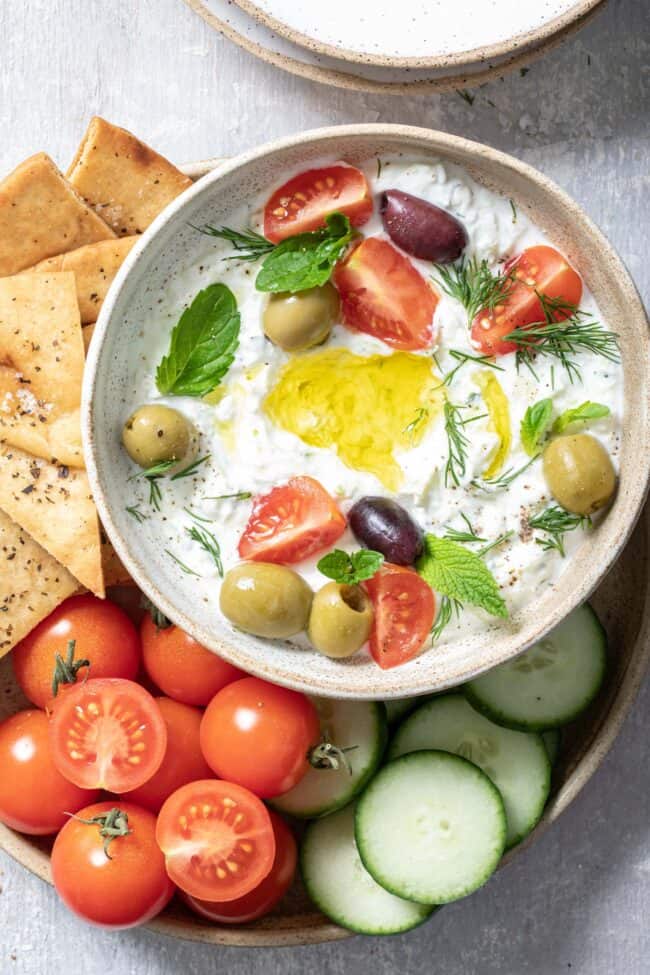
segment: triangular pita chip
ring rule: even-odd
[[[62,602],[80,588],[78,581],[0,509],[0,658],[9,651]]]
[[[88,201],[120,237],[142,233],[159,213],[176,197],[192,184],[191,180],[168,161],[127,131],[96,116],[91,121],[88,129],[67,174],[70,181],[80,194]]]
[[[0,441],[47,460],[77,467],[84,466],[80,428],[80,405],[84,358],[84,345],[81,330],[74,275],[69,271],[49,274],[28,273],[0,279]]]
[[[0,183],[0,277],[13,274],[46,258],[96,241],[114,237],[114,233],[107,225],[77,194],[45,153],[39,153],[26,160]]]
[[[100,524],[100,530],[103,574],[105,587],[128,584],[133,584],[133,580],[128,572],[121,562],[102,526]]]
[[[50,464],[16,448],[0,445],[0,507],[87,588],[100,597],[104,597],[99,524],[86,471]]]

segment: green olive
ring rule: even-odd
[[[316,649],[329,657],[338,658],[349,657],[362,647],[369,636],[373,618],[372,604],[363,589],[358,586],[330,582],[316,593],[313,600],[308,627],[309,638]]]
[[[338,315],[339,307],[338,291],[329,283],[319,287],[315,287],[295,294],[279,293],[271,295],[263,315],[263,326],[266,336],[276,345],[288,352],[299,352],[318,345],[326,340]]]
[[[546,480],[553,496],[558,503],[569,512],[580,515],[588,515],[607,505],[613,496],[616,486],[616,476],[610,456],[599,440],[587,433],[560,437],[550,442],[543,453],[543,467]]]
[[[269,563],[251,562],[239,564],[227,572],[222,584],[220,596],[220,607],[223,614],[234,626],[248,633],[267,638],[287,638],[305,629],[308,621],[313,594],[310,588],[300,575],[285,566]]]
[[[122,442],[132,460],[145,469],[162,462],[191,460],[199,439],[194,428],[180,412],[163,404],[141,406],[127,419],[122,432]]]

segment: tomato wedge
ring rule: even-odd
[[[252,512],[238,546],[239,555],[245,559],[281,563],[296,563],[323,549],[330,547],[344,533],[346,521],[332,498],[317,480],[307,476],[299,476],[290,479],[288,483],[274,488],[268,494],[259,496],[254,500]]]
[[[582,295],[582,282],[579,275],[555,248],[545,245],[539,245],[527,249],[505,265],[504,271],[512,273],[512,279],[506,299],[492,310],[484,310],[478,313],[473,322],[471,332],[472,339],[484,354],[497,357],[517,350],[517,344],[503,340],[512,331],[545,321],[544,310],[538,296],[539,292],[549,299],[561,300],[571,306],[578,306]],[[553,315],[554,321],[562,321],[571,315],[571,308],[559,308]]]
[[[369,642],[371,654],[382,669],[389,669],[409,660],[418,653],[430,633],[435,618],[435,596],[429,585],[412,569],[385,562],[381,569],[364,584],[372,601],[375,614]]]
[[[335,270],[333,280],[341,299],[341,310],[343,321],[349,328],[369,334],[400,350],[419,350],[430,346],[433,338],[433,318],[438,302],[438,295],[407,258],[388,242],[375,236],[362,241]]]
[[[57,703],[52,716],[50,727],[54,763],[62,775],[74,784],[87,789],[101,788],[114,793],[121,793],[140,787],[158,771],[167,748],[167,731],[165,721],[153,697],[139,685],[127,679],[92,679],[69,687]]]
[[[157,841],[165,856],[167,871],[171,879],[186,893],[201,900],[214,901],[231,901],[244,896],[258,886],[270,872],[274,861],[276,844],[270,816],[262,801],[241,786],[217,779],[198,781],[181,787],[166,800],[159,814],[156,832]]]
[[[325,225],[325,217],[335,211],[341,212],[348,216],[353,226],[359,227],[369,220],[373,208],[369,185],[363,173],[354,167],[343,165],[334,165],[329,167],[312,169],[295,176],[275,191],[266,204],[264,212],[264,234],[270,241],[277,243],[290,236],[318,229]]]

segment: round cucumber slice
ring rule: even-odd
[[[415,902],[433,905],[447,903],[468,895],[486,882],[497,866],[505,847],[506,817],[501,795],[491,781],[476,765],[449,753],[440,751],[418,751],[391,762],[382,768],[358,800],[355,824],[356,842],[362,862],[377,883],[397,896]]]
[[[355,932],[370,935],[385,935],[406,932],[422,923],[432,914],[432,908],[404,900],[387,891],[374,881],[364,867],[359,857],[354,836],[354,805],[349,806],[311,824],[307,829],[301,848],[301,870],[305,886],[311,898],[324,914],[336,923]]]
[[[311,698],[319,713],[323,737],[344,753],[337,768],[311,768],[299,783],[292,790],[272,800],[271,806],[296,818],[316,818],[330,813],[348,804],[355,795],[362,790],[379,765],[387,743],[387,726],[385,710],[381,702]]]
[[[388,724],[392,725],[397,723],[415,708],[419,702],[418,698],[403,698],[384,701],[387,715]]]
[[[507,847],[515,846],[531,831],[540,819],[550,791],[551,766],[541,735],[513,731],[500,727],[473,709],[461,694],[450,694],[435,698],[418,709],[404,721],[397,731],[388,751],[388,760],[425,749],[437,749],[458,755],[478,765],[499,790],[505,805],[508,826]]]
[[[574,720],[596,697],[605,676],[607,646],[606,635],[593,609],[587,603],[574,611],[546,637],[518,657],[489,671],[466,685],[465,692],[471,704],[494,721],[506,727],[527,731],[539,731],[560,727]]]

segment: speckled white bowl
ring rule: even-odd
[[[117,552],[139,586],[167,616],[207,646],[246,671],[301,690],[337,697],[387,698],[426,693],[455,685],[521,652],[562,620],[571,609],[587,598],[620,553],[641,510],[650,475],[649,390],[650,345],[645,312],[628,273],[606,239],[569,197],[537,171],[491,148],[440,132],[401,126],[363,125],[319,130],[284,139],[235,158],[204,177],[159,216],[127,258],[105,302],[89,353],[83,389],[83,429],[87,467],[100,516]],[[428,651],[399,668],[383,672],[364,653],[344,662],[232,631],[219,616],[217,604],[197,601],[191,581],[165,556],[152,519],[139,526],[125,511],[130,464],[120,444],[126,380],[132,360],[132,340],[137,333],[144,309],[156,301],[177,262],[191,262],[199,244],[191,223],[223,223],[233,207],[280,180],[287,169],[327,155],[354,163],[373,156],[398,152],[447,160],[464,166],[475,179],[514,199],[579,268],[607,320],[620,335],[626,390],[620,485],[616,500],[599,528],[588,536],[554,587],[503,626],[487,623],[483,634]]]

